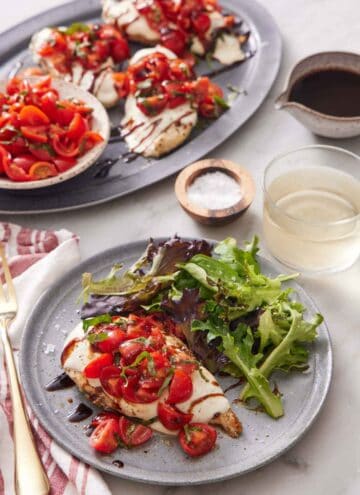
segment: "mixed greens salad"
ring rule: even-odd
[[[127,270],[122,271],[122,265],[115,265],[106,279],[97,281],[88,273],[83,274],[83,289],[85,301],[82,310],[82,318],[92,318],[92,323],[106,315],[119,315],[135,312],[141,313],[164,312],[176,323],[176,335],[184,340],[199,360],[213,372],[218,372],[244,379],[245,383],[240,395],[242,401],[256,400],[271,417],[278,418],[284,414],[281,396],[268,379],[275,370],[289,371],[293,370],[304,371],[308,366],[309,349],[307,345],[316,339],[318,327],[324,319],[320,314],[315,314],[310,322],[304,318],[306,308],[293,297],[293,289],[283,287],[283,282],[294,278],[298,275],[281,275],[271,279],[262,273],[257,257],[258,241],[256,237],[241,250],[234,239],[228,238],[214,246],[203,240],[190,241],[175,237],[166,241],[158,243],[150,241],[144,254]]]

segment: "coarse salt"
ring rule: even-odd
[[[207,172],[197,177],[187,190],[188,198],[190,202],[200,207],[212,210],[227,208],[232,206],[242,199],[242,193],[239,183],[227,174],[219,171]]]

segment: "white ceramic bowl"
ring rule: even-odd
[[[95,96],[73,84],[59,79],[52,78],[52,86],[58,90],[61,99],[77,98],[93,109],[93,117],[92,130],[97,132],[103,137],[104,141],[98,144],[78,159],[77,164],[68,170],[55,176],[40,180],[24,182],[18,182],[12,181],[6,177],[0,176],[0,189],[23,190],[37,189],[54,185],[70,179],[85,171],[97,160],[104,150],[107,145],[110,134],[110,123],[108,115],[104,107]],[[0,82],[0,91],[4,91],[7,82]],[[32,82],[36,78],[29,78]]]

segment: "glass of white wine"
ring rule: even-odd
[[[314,145],[297,149],[276,157],[266,168],[264,178],[264,213],[263,220],[264,238],[271,253],[281,262],[294,269],[307,273],[341,271],[349,267],[358,259],[360,252],[360,157],[346,150],[332,146]]]

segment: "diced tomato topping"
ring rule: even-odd
[[[185,428],[180,431],[178,436],[180,444],[185,453],[192,457],[198,457],[206,454],[214,448],[217,437],[217,433],[215,429],[208,424],[200,423],[189,423]]]
[[[112,352],[119,349],[119,347],[127,338],[126,331],[112,324],[105,324],[100,326],[98,330],[102,333],[106,333],[107,337],[103,340],[95,343],[94,346],[101,352]]]
[[[159,402],[158,407],[158,416],[160,421],[168,430],[175,431],[181,429],[182,427],[190,422],[192,418],[192,414],[186,414],[179,411],[170,405],[163,402]]]
[[[152,436],[153,432],[149,427],[139,424],[133,422],[126,418],[127,417],[122,416],[119,421],[119,431],[120,437],[122,441],[125,445],[129,447],[133,447],[141,445],[147,442]]]
[[[119,444],[118,440],[120,433],[119,425],[119,421],[110,417],[107,421],[101,421],[92,433],[90,437],[90,446],[99,452],[106,454],[109,454],[113,452],[117,449]]]
[[[135,341],[129,340],[125,342],[119,347],[119,351],[122,357],[125,364],[126,365],[130,365],[134,360],[144,349],[144,343]]]
[[[104,353],[94,358],[84,369],[84,373],[86,377],[92,379],[99,378],[103,369],[113,364],[113,355],[109,353]]]
[[[181,56],[185,50],[186,46],[187,40],[186,36],[182,30],[178,29],[168,29],[170,28],[164,30],[161,34],[161,43],[167,48],[173,52],[177,55]]]
[[[106,392],[110,395],[118,398],[122,396],[122,390],[123,380],[121,377],[121,369],[116,366],[113,365],[109,366],[103,367],[100,373],[100,381],[102,386]],[[103,355],[108,355],[107,353]]]
[[[78,25],[74,24],[66,30],[59,28],[52,28],[50,39],[44,43],[37,52],[41,57],[49,60],[60,73],[70,73],[74,63],[79,64],[86,69],[91,70],[99,70],[108,60],[110,56],[116,64],[121,62],[130,56],[130,52],[128,44],[126,40],[115,26],[107,25],[80,24]]]

